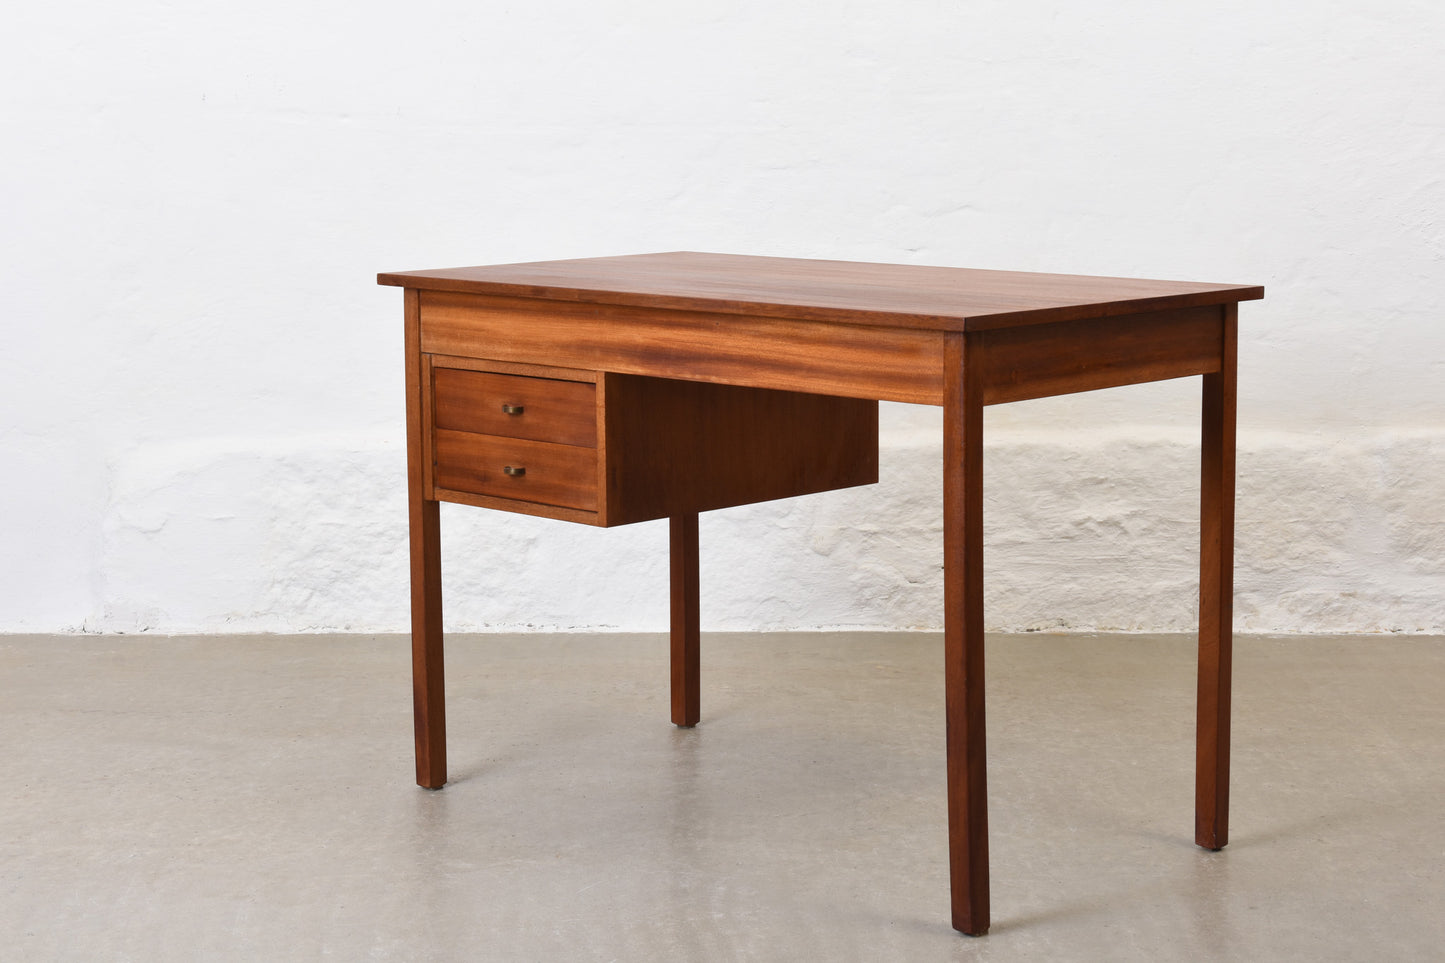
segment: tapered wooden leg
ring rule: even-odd
[[[424,428],[424,360],[420,353],[418,292],[408,289],[405,302],[409,520],[412,633],[412,660],[416,774],[418,785],[437,790],[447,782],[439,516],[439,503],[427,498]]]
[[[674,724],[683,727],[694,727],[700,719],[700,693],[699,542],[697,513],[688,513],[670,517],[671,647],[671,711]]]
[[[1225,306],[1222,371],[1203,376],[1201,523],[1201,560],[1197,718],[1195,840],[1199,846],[1216,851],[1228,842],[1229,767],[1231,696],[1234,504],[1235,496],[1236,340],[1237,305]]]
[[[984,691],[983,543],[983,409],[980,377],[970,372],[969,347],[964,335],[952,334],[947,343],[944,419],[944,556],[948,803],[953,928],[970,935],[986,934],[990,925]]]

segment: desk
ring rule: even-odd
[[[605,526],[667,516],[670,528],[672,703],[673,723],[689,727],[699,721],[697,512],[877,481],[877,401],[942,405],[947,769],[952,923],[961,932],[981,936],[989,927],[984,685],[982,409],[987,405],[1194,375],[1203,376],[1202,473],[1195,842],[1213,851],[1227,843],[1235,439],[1237,302],[1263,297],[1261,287],[687,253],[669,253],[383,274],[378,283],[404,287],[416,763],[418,784],[436,790],[446,781],[438,502],[447,501]]]

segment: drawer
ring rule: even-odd
[[[597,511],[598,451],[594,448],[438,428],[435,433],[435,482],[438,487],[458,491],[589,511]]]
[[[434,424],[437,429],[459,431],[595,448],[597,444],[596,386],[592,383],[520,376],[436,366],[433,372],[434,398]]]

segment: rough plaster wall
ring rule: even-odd
[[[313,437],[283,449],[252,438],[237,446],[155,452],[117,470],[117,502],[105,530],[106,607],[93,627],[126,631],[285,631],[398,626],[405,619],[406,575],[402,452]],[[1169,429],[1131,427],[1079,436],[1054,430],[1017,429],[986,447],[986,601],[991,623],[1013,629],[1191,630],[1197,613],[1198,449]],[[1445,445],[1438,436],[1385,434],[1362,443],[1319,446],[1297,437],[1254,432],[1241,439],[1236,625],[1247,632],[1430,631],[1445,622],[1445,515],[1407,494],[1445,475]],[[811,627],[932,628],[942,623],[940,452],[931,426],[901,425],[887,417],[879,485],[706,514],[701,524],[703,620],[710,628],[736,630]],[[603,531],[538,519],[443,506],[447,626],[460,630],[589,628],[662,631],[667,627],[667,532],[662,521]],[[147,573],[177,558],[193,560],[165,593]]]
[[[412,4],[138,3],[122,7],[77,0],[10,11],[0,46],[0,325],[0,631],[271,631],[406,628],[399,297],[371,285],[375,271],[679,248],[1266,284],[1269,298],[1242,308],[1237,625],[1259,631],[1445,631],[1445,178],[1445,5],[1334,0],[1203,5],[921,2]],[[1193,622],[1197,386],[1193,379],[989,410],[988,609],[995,628],[1186,628]],[[716,513],[703,519],[704,623],[708,628],[933,627],[940,622],[937,412],[885,405],[883,479],[878,487]],[[606,531],[457,508],[444,521],[449,626],[654,629],[665,625],[665,529],[657,523]]]

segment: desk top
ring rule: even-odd
[[[1263,287],[1255,286],[997,271],[958,268],[678,252],[379,274],[379,284],[443,291],[843,323],[959,331],[998,328],[1262,299]]]

